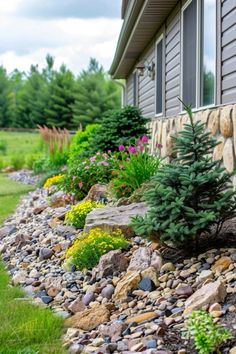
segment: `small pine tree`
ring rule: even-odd
[[[152,181],[152,185],[144,197],[150,208],[144,217],[136,216],[132,222],[136,233],[140,235],[149,235],[168,244],[173,244],[178,247],[182,247],[194,243],[196,250],[198,247],[199,237],[205,233],[215,232],[215,236],[219,233],[224,222],[232,218],[236,215],[236,193],[231,187],[231,175],[222,168],[220,161],[213,161],[212,153],[214,148],[217,144],[216,140],[212,137],[205,130],[204,124],[198,121],[194,123],[193,120],[191,106],[184,106],[190,118],[190,124],[185,124],[184,129],[174,140],[175,146],[174,151],[177,157],[173,160],[171,164],[164,164],[158,171]]]

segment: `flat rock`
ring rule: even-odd
[[[153,312],[148,312],[141,314],[128,318],[125,322],[126,324],[135,323],[139,324],[140,323],[151,320],[152,319],[154,319],[158,317],[157,313],[156,313],[152,311]]]
[[[219,281],[215,281],[204,285],[194,293],[186,300],[185,304],[185,308],[184,315],[187,315],[193,311],[207,307],[207,308],[212,304],[224,301],[224,300],[226,296],[226,289],[224,284]]]
[[[90,309],[87,309],[81,312],[79,312],[70,318],[66,320],[66,325],[84,330],[85,331],[90,331],[96,328],[100,325],[109,321],[110,317],[110,311],[107,306],[98,304]]]
[[[134,232],[130,225],[131,221],[131,217],[138,215],[144,216],[147,211],[147,207],[145,203],[136,203],[125,206],[118,207],[108,206],[104,208],[97,208],[87,215],[85,226],[84,230],[87,232],[91,229],[96,227],[100,228],[105,231],[113,231],[117,229],[121,229],[124,233],[126,237],[132,237],[134,234]]]

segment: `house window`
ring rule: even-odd
[[[164,52],[163,47],[163,35],[158,41],[156,45],[156,67],[155,71],[156,79],[156,115],[161,115],[163,112],[163,56]]]
[[[182,95],[183,101],[187,104],[191,104],[193,108],[197,108],[214,104],[215,100],[215,78],[216,74],[215,70],[216,62],[216,0],[189,0],[182,11]]]
[[[183,101],[188,104],[191,104],[194,109],[196,106],[196,67],[197,63],[196,59],[196,55],[197,45],[196,47],[197,39],[197,0],[192,0],[190,4],[184,9],[183,14],[183,65],[182,69],[183,75]]]
[[[133,74],[133,105],[136,106],[138,105],[138,75],[136,71]]]
[[[216,4],[215,0],[202,0],[202,9],[201,13],[202,17],[202,37],[201,66],[201,106],[205,106],[209,105],[214,104],[215,100],[215,94],[216,58]]]

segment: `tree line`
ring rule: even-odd
[[[103,68],[96,59],[91,58],[87,69],[82,71],[77,77],[63,64],[58,70],[54,69],[54,59],[51,55],[47,55],[45,66],[41,71],[37,65],[32,65],[28,74],[17,69],[8,75],[4,66],[0,66],[0,127],[29,128],[34,128],[38,125],[45,125],[71,129],[75,129],[80,126],[84,126],[89,123],[98,123],[101,119],[109,110],[119,108],[121,96],[120,88],[117,84],[110,80]]]

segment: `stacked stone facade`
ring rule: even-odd
[[[213,154],[214,160],[221,160],[223,165],[227,170],[229,172],[233,172],[236,166],[236,104],[224,106],[218,108],[208,109],[196,112],[193,116],[194,120],[199,120],[205,124],[207,130],[216,138],[219,143],[215,148]],[[183,129],[183,125],[189,121],[189,117],[186,115],[177,116],[159,120],[157,119],[153,120],[150,124],[152,135],[150,146],[151,154],[156,151],[158,143],[162,144],[161,155],[171,157],[173,144],[171,137]]]

